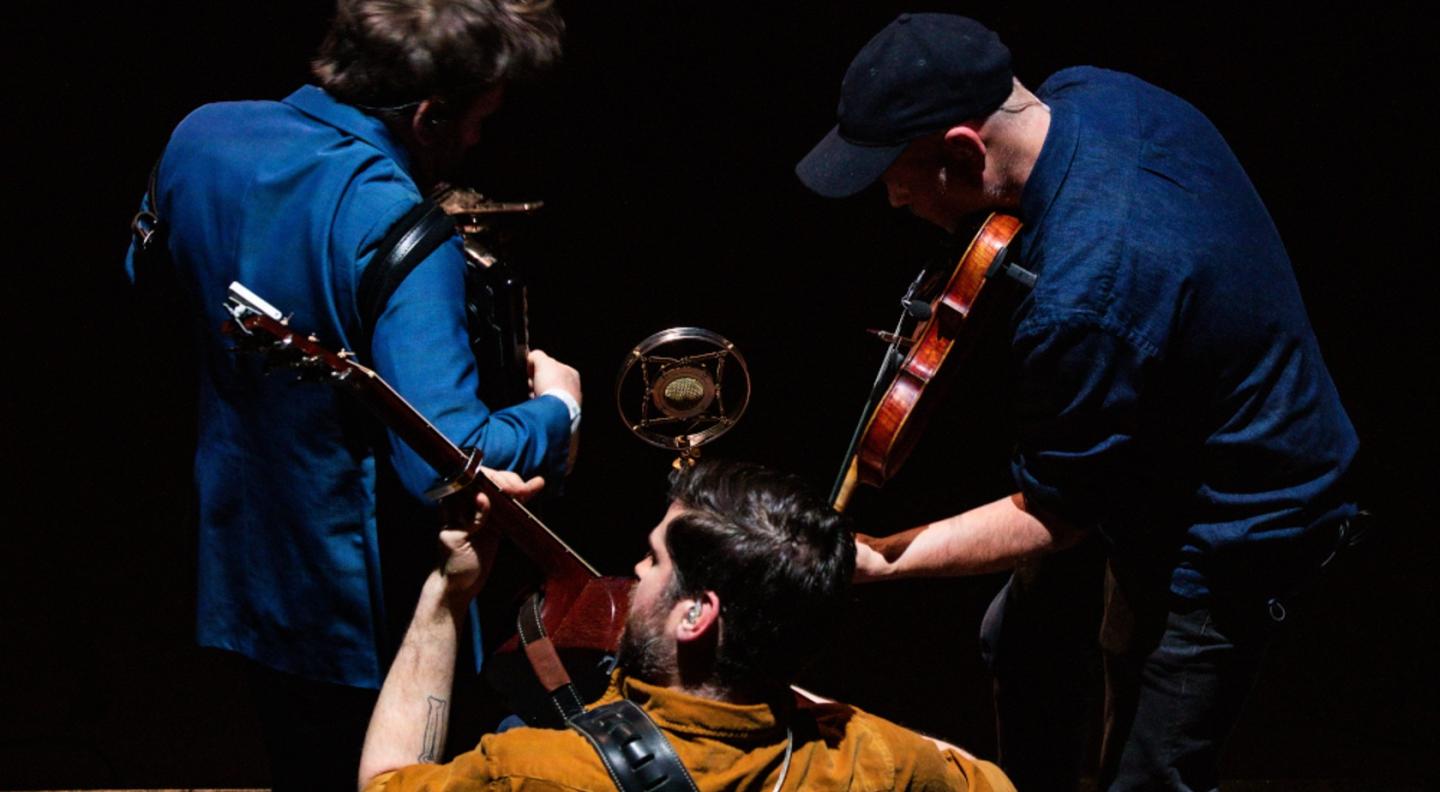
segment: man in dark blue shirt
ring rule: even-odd
[[[230,102],[202,106],[181,123],[166,146],[156,181],[156,212],[166,221],[173,274],[197,318],[200,421],[195,473],[199,498],[198,641],[250,658],[276,788],[352,788],[368,714],[400,635],[387,633],[376,505],[422,503],[437,474],[394,435],[384,442],[344,394],[324,385],[265,375],[262,361],[232,354],[220,331],[228,285],[236,279],[293,317],[293,327],[317,333],[324,344],[353,350],[456,444],[480,449],[488,466],[530,475],[563,475],[581,399],[578,373],[539,352],[532,354],[534,399],[493,412],[477,396],[480,381],[466,326],[465,257],[458,235],[424,258],[394,291],[365,343],[356,287],[389,230],[458,165],[509,84],[557,59],[562,21],[548,3],[340,0],[334,24],[313,67],[319,86],[304,86],[282,101]],[[428,555],[434,534],[405,528],[387,533],[387,551],[407,541]]]
[[[952,232],[972,213],[993,210],[1016,214],[1025,224],[1017,242],[1021,265],[1037,276],[1010,325],[1010,396],[1019,434],[1012,462],[1016,494],[951,518],[860,545],[857,573],[862,580],[1017,569],[987,616],[984,637],[996,675],[1002,763],[1021,789],[1073,787],[1083,752],[1080,642],[1105,649],[1107,724],[1100,777],[1106,788],[1216,788],[1218,752],[1256,673],[1271,623],[1285,619],[1285,601],[1337,547],[1356,508],[1342,484],[1358,443],[1320,354],[1279,235],[1245,173],[1214,126],[1191,105],[1134,77],[1093,68],[1061,70],[1032,93],[1012,77],[1008,51],[993,32],[962,16],[904,14],[869,42],[852,63],[842,83],[838,125],[796,168],[803,183],[822,195],[840,198],[882,180],[892,203]],[[1105,560],[1103,628],[1097,624],[1101,554]]]

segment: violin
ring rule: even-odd
[[[831,494],[832,507],[842,512],[852,499],[857,483],[879,488],[895,475],[913,450],[936,404],[941,401],[960,363],[968,357],[980,327],[974,319],[977,306],[990,304],[989,295],[1005,290],[996,285],[998,274],[1026,286],[1033,285],[1035,276],[1009,261],[1010,246],[1023,224],[1017,217],[996,212],[986,218],[958,260],[948,280],[933,299],[926,299],[924,271],[911,285],[901,303],[904,310],[894,332],[873,331],[890,344]]]

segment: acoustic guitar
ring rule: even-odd
[[[459,449],[375,372],[357,362],[349,351],[331,352],[316,337],[294,330],[279,311],[239,283],[233,283],[227,306],[233,318],[221,330],[237,342],[237,350],[264,353],[271,363],[297,370],[305,378],[325,381],[349,393],[443,476],[429,494],[447,519],[464,525],[476,491],[485,492],[492,506],[487,525],[496,530],[534,566],[539,578],[516,591],[494,591],[493,572],[482,599],[509,603],[499,611],[513,615],[511,622],[482,623],[482,632],[491,648],[485,664],[486,676],[517,712],[534,725],[557,725],[586,700],[604,689],[605,675],[596,658],[614,654],[627,612],[632,579],[603,576],[523,505],[497,487],[480,469],[480,454]],[[566,666],[585,671],[572,679]],[[557,710],[557,699],[566,705]]]

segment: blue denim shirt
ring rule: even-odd
[[[1221,135],[1199,111],[1176,97],[1128,75],[1083,66],[1058,72],[1037,91],[1052,110],[1051,128],[1021,198],[1022,256],[1039,280],[1018,311],[1013,331],[1012,382],[1020,435],[1011,467],[1026,499],[1077,523],[1098,528],[1121,559],[1168,580],[1174,594],[1197,599],[1225,587],[1282,591],[1306,559],[1303,535],[1354,513],[1339,484],[1359,445],[1316,344],[1285,249],[1264,205]]]
[[[199,498],[198,638],[201,644],[236,651],[278,670],[347,685],[379,687],[385,624],[375,514],[377,469],[392,465],[404,489],[417,499],[435,482],[436,473],[395,437],[377,445],[370,420],[349,398],[328,385],[298,382],[286,372],[265,373],[261,360],[233,354],[219,331],[228,284],[237,279],[292,317],[294,328],[315,331],[326,346],[355,350],[360,335],[355,293],[360,276],[389,227],[422,198],[408,172],[408,157],[378,119],[336,101],[319,88],[305,86],[281,102],[235,102],[203,106],[178,125],[166,149],[159,174],[158,209],[170,224],[169,243],[181,285],[194,309],[200,359],[199,435],[195,469]],[[569,443],[569,411],[559,399],[547,396],[492,413],[477,397],[477,368],[468,344],[464,307],[463,250],[458,237],[429,256],[396,290],[375,327],[370,365],[453,442],[482,449],[488,466],[514,469],[525,475],[563,471]]]

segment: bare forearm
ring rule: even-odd
[[[465,605],[447,600],[444,577],[437,571],[427,579],[413,619],[382,687],[366,736],[360,764],[359,781],[362,788],[377,775],[406,765],[438,761],[443,750],[448,721],[459,629]]]
[[[1044,519],[1027,510],[1023,497],[1017,493],[955,516],[890,536],[863,540],[882,557],[862,566],[858,578],[864,580],[887,578],[952,576],[993,572],[1012,568],[1024,559],[1073,544],[1081,534],[1051,519]]]

